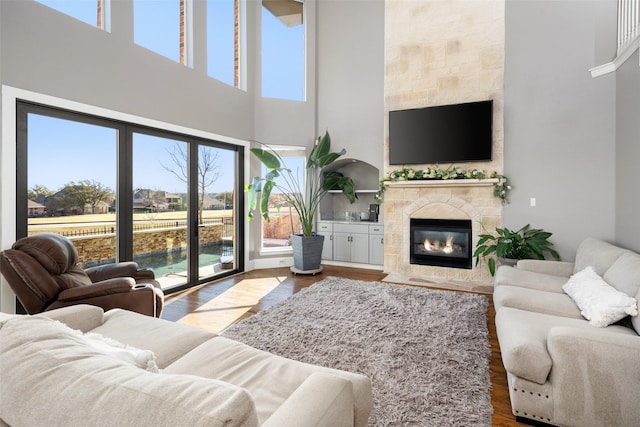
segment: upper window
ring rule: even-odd
[[[134,0],[134,43],[182,64],[186,64],[185,45],[184,41],[186,24],[184,10],[186,1],[176,0]]]
[[[37,2],[63,13],[88,24],[110,32],[109,23],[109,15],[110,0],[76,0],[72,1],[66,0],[36,0]]]
[[[262,96],[300,101],[305,101],[305,46],[304,3],[297,0],[262,0]]]
[[[240,58],[241,50],[240,43],[241,39],[240,0],[207,0],[207,71],[208,75],[229,85],[239,88],[244,88],[241,76],[241,62]]]

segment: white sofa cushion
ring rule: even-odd
[[[629,296],[634,297],[640,288],[640,254],[628,252],[619,257],[605,273],[602,278],[613,287]]]
[[[201,329],[194,328],[178,323],[152,317],[121,309],[112,309],[104,314],[104,323],[91,331],[117,340],[134,347],[154,351],[157,365],[161,370],[199,345],[216,336],[212,333]]]
[[[622,319],[628,315],[637,315],[637,301],[633,298],[617,290],[611,286],[595,272],[593,268],[589,266],[583,270],[573,275],[563,287],[565,291],[576,303],[581,310],[582,315],[587,319],[592,326],[601,327],[605,327]]]
[[[174,375],[151,373],[104,353],[80,340],[75,333],[69,333],[69,328],[61,328],[58,322],[40,316],[26,316],[4,321],[0,331],[0,396],[0,418],[13,427],[43,425],[110,425],[129,426],[164,425],[215,426],[258,426],[254,405],[248,393],[241,388],[217,380],[201,378],[189,375]]]
[[[202,344],[166,368],[164,372],[180,374],[189,373],[208,378],[216,378],[236,385],[248,391],[252,396],[261,424],[271,417],[307,379],[314,373],[320,372],[337,376],[349,380],[353,385],[354,425],[359,426],[367,425],[367,419],[373,407],[370,379],[362,375],[308,364],[275,355],[224,337],[217,337]]]
[[[627,250],[595,238],[586,238],[579,246],[576,253],[576,257],[574,265],[574,274],[584,270],[587,266],[591,266],[597,274],[602,275],[609,269],[618,258],[629,251]]]

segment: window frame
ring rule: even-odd
[[[132,136],[134,132],[149,134],[189,141],[190,154],[196,158],[199,144],[216,148],[227,149],[236,152],[235,176],[235,186],[233,190],[238,194],[243,194],[245,171],[245,145],[232,142],[228,142],[151,126],[133,121],[126,121],[16,98],[15,102],[16,124],[16,148],[15,165],[16,169],[15,192],[15,240],[28,235],[28,209],[24,209],[28,202],[28,153],[27,117],[30,113],[117,129],[120,138],[117,150],[118,161],[116,174],[117,178],[116,198],[118,207],[116,214],[117,228],[116,261],[130,261],[133,257],[133,233]],[[192,267],[186,284],[169,288],[164,293],[172,293],[197,285],[244,271],[245,267],[245,250],[244,203],[239,202],[234,205],[233,220],[235,224],[236,251],[237,261],[233,269],[198,280],[198,271]],[[194,243],[190,243],[190,259],[192,263],[197,259],[197,212],[189,208],[190,237],[196,232]],[[191,161],[189,166],[192,173],[189,185],[189,199],[190,207],[197,206],[197,162]],[[195,192],[190,189],[196,181]]]

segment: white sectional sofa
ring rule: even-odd
[[[366,426],[373,405],[370,379],[361,375],[292,361],[202,330],[120,309],[105,312],[99,307],[80,305],[53,310],[36,316],[0,315],[0,425],[21,426],[166,426],[269,426],[274,427],[327,426]]]
[[[504,365],[507,372],[512,409],[515,416],[561,426],[640,426],[640,319],[637,313],[637,301],[640,297],[640,255],[630,251],[596,239],[588,238],[578,247],[575,262],[528,260],[519,261],[516,267],[501,266],[496,273],[493,299],[496,310],[496,328]]]

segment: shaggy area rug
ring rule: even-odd
[[[491,426],[492,409],[490,397],[489,356],[487,321],[488,300],[485,296],[374,282],[357,281],[333,277],[328,277],[276,305],[229,327],[222,335],[269,352],[300,361],[364,374],[372,380],[374,408],[369,420],[370,426]]]

